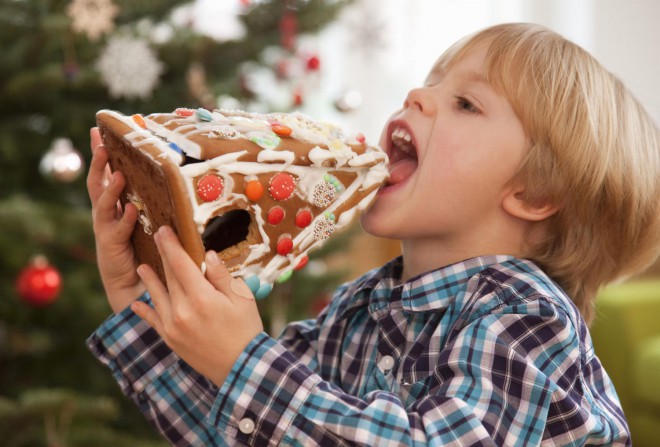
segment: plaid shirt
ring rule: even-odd
[[[266,445],[329,446],[352,445],[380,446],[551,445],[630,445],[628,426],[611,382],[595,354],[585,323],[565,293],[531,262],[498,255],[472,259],[427,273],[400,285],[402,264],[399,258],[338,289],[331,303],[317,319],[290,324],[277,341],[263,333],[254,338],[239,357],[225,383],[219,389],[177,357],[147,325],[129,309],[108,319],[88,340],[89,347],[100,360],[109,366],[125,393],[134,400],[146,416],[173,445]]]

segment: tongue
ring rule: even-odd
[[[417,168],[418,164],[416,159],[410,158],[405,158],[407,159],[400,160],[396,162],[390,166],[390,173],[389,184],[392,185],[400,183],[404,181],[412,175]]]

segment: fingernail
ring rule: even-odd
[[[154,239],[157,244],[160,243],[161,240],[165,233],[165,227],[162,226],[158,228],[158,229],[154,234]]]
[[[215,251],[211,250],[209,250],[208,252],[207,250],[205,257],[207,264],[213,265],[217,265],[220,264],[220,259],[218,255]]]

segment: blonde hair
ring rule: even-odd
[[[474,48],[487,45],[486,76],[489,83],[509,101],[522,123],[531,144],[529,152],[514,180],[521,183],[529,190],[527,200],[533,203],[547,201],[560,206],[560,210],[547,220],[547,237],[530,249],[529,258],[533,260],[569,294],[587,322],[593,320],[595,296],[602,285],[641,272],[658,257],[660,242],[660,146],[658,129],[639,103],[615,76],[610,73],[585,50],[549,29],[534,24],[504,24],[489,28],[458,42],[439,59],[434,69],[444,71]]]

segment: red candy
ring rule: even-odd
[[[197,191],[202,200],[206,202],[210,202],[215,200],[221,196],[223,192],[224,188],[224,184],[222,178],[216,175],[211,174],[207,174],[200,179],[197,184]]]
[[[295,190],[295,181],[293,177],[287,173],[281,172],[274,175],[270,180],[269,187],[269,191],[271,195],[275,200],[282,201],[287,199],[291,197]]]
[[[142,116],[138,114],[133,114],[132,117],[133,121],[139,126],[144,129],[148,129],[147,128],[146,124]]]
[[[180,116],[187,117],[192,116],[195,112],[194,110],[186,108],[177,108],[174,113]]]
[[[300,270],[306,266],[309,260],[309,257],[306,255],[302,257],[298,263],[294,268],[295,271]]]
[[[269,224],[274,225],[281,223],[284,218],[285,213],[283,208],[279,207],[280,206],[275,206],[268,211],[267,218]]]
[[[293,247],[293,242],[290,236],[288,235],[283,235],[278,241],[277,246],[277,250],[278,254],[284,256],[288,254],[292,251]]]
[[[295,217],[295,225],[299,228],[304,228],[311,224],[312,219],[312,215],[310,211],[306,209],[302,209],[304,210],[299,210]]]
[[[356,137],[356,140],[360,143],[365,143],[366,139],[366,138],[362,133],[358,133]]]
[[[292,132],[292,129],[284,125],[278,123],[274,123],[270,125],[273,131],[273,132],[279,136],[286,137],[290,136]]]

